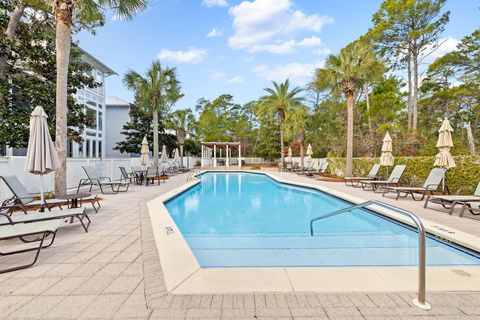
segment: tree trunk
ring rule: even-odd
[[[154,108],[153,115],[152,114],[153,122],[153,166],[154,168],[158,167],[159,159],[159,151],[158,130],[158,113],[157,108]],[[152,102],[152,105],[155,106],[155,102]]]
[[[184,145],[182,144],[179,145],[180,153],[180,167],[183,168],[183,159],[184,149]]]
[[[300,166],[303,171],[304,167],[304,139],[302,138],[300,142],[301,142],[300,147]]]
[[[465,128],[467,132],[467,138],[470,154],[475,155],[476,153],[475,142],[473,133],[471,127],[471,123],[469,122],[467,123]]]
[[[412,58],[413,58],[413,100],[412,121],[412,134],[413,138],[416,138],[417,127],[418,109],[418,87],[419,83],[418,72],[418,55],[415,48],[415,51]]]
[[[368,90],[368,84],[364,84],[364,90],[366,105],[366,107],[368,115],[368,122],[369,138],[370,142],[369,151],[369,156],[374,156],[375,146],[375,132],[369,111],[370,111],[369,93]]]
[[[16,6],[9,20],[6,31],[5,30],[7,41],[13,41],[18,26],[21,18],[25,9],[25,4],[23,1],[19,1]],[[7,81],[8,58],[11,49],[8,44],[1,50],[0,59],[0,79]],[[0,90],[0,106],[4,107],[4,96]]]
[[[281,162],[283,166],[285,166],[285,162],[284,147],[284,122],[285,121],[281,120],[280,125],[280,134],[281,152]]]
[[[353,93],[346,93],[347,105],[347,150],[346,169],[345,176],[352,176],[353,170],[353,133],[354,111],[354,98]]]
[[[60,169],[56,170],[55,175],[55,195],[66,195],[66,189],[67,151],[67,101],[68,71],[71,43],[71,30],[73,5],[60,2],[56,7],[56,66],[57,70],[56,83],[56,128],[55,145],[61,165]]]
[[[411,62],[410,55],[408,55],[407,60],[408,58],[407,66],[407,70],[408,100],[407,112],[408,118],[408,123],[407,127],[409,132],[412,128],[412,113],[413,105],[412,107],[413,102],[412,95],[412,77]]]

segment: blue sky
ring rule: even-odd
[[[344,46],[366,32],[371,25],[371,17],[381,4],[382,0],[253,0],[245,1],[223,0],[152,0],[145,11],[137,15],[130,21],[119,21],[110,16],[105,26],[97,30],[96,35],[84,32],[75,36],[83,48],[117,72],[120,76],[112,76],[107,79],[106,87],[107,95],[118,97],[131,102],[133,94],[124,88],[121,81],[124,73],[130,68],[143,74],[153,60],[159,58],[163,65],[176,66],[185,97],[174,108],[193,108],[198,98],[212,99],[223,93],[232,93],[236,102],[243,103],[257,98],[262,95],[263,88],[269,86],[271,80],[282,81],[288,76],[295,85],[303,85],[311,79],[314,68],[321,66],[328,52],[335,53]],[[443,36],[444,43],[441,48],[431,55],[431,59],[453,49],[459,39],[473,31],[480,20],[479,2],[475,0],[447,0],[446,10],[451,10],[450,21]]]

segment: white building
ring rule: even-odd
[[[85,128],[83,135],[84,141],[79,144],[75,142],[69,141],[67,145],[67,156],[77,158],[100,158],[105,157],[106,113],[105,78],[111,75],[117,75],[114,71],[97,59],[82,49],[82,60],[93,68],[90,75],[94,77],[96,82],[100,83],[100,86],[93,88],[85,88],[77,91],[76,98],[78,102],[86,105],[86,112],[91,115],[95,120],[91,126]]]
[[[90,73],[100,85],[96,88],[85,88],[78,90],[75,96],[78,102],[86,106],[86,112],[92,115],[95,120],[94,124],[90,127],[86,127],[83,133],[83,137],[84,141],[80,144],[70,141],[67,144],[67,156],[75,158],[100,158],[104,156],[105,152],[105,145],[104,141],[105,137],[105,99],[105,78],[111,75],[118,75],[114,71],[100,61],[84,50],[80,49],[82,52],[81,60],[93,67]],[[6,156],[26,156],[26,148],[7,148],[6,152]]]
[[[105,127],[105,158],[121,158],[130,157],[130,153],[122,153],[117,150],[112,149],[117,146],[117,142],[125,140],[126,136],[121,133],[123,130],[123,126],[130,121],[130,115],[129,115],[131,104],[128,102],[116,97],[107,97],[106,102],[106,117],[107,124]]]

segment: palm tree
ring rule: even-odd
[[[132,19],[133,15],[146,7],[147,0],[47,0],[53,7],[56,20],[56,65],[57,69],[56,86],[56,125],[55,146],[58,153],[62,168],[56,171],[55,180],[55,192],[59,194],[66,194],[66,161],[67,131],[67,86],[68,72],[71,44],[71,31],[74,18],[81,24],[91,26],[96,22],[103,22],[104,18],[103,10],[108,9],[113,9],[118,18]]]
[[[281,159],[282,164],[285,164],[284,144],[285,124],[292,112],[302,104],[303,98],[297,96],[303,91],[301,88],[297,87],[290,89],[290,83],[288,78],[284,83],[279,84],[272,80],[273,88],[266,88],[264,89],[268,94],[260,98],[258,108],[261,115],[269,114],[274,116],[278,116],[280,129]]]
[[[159,119],[159,114],[165,115],[171,105],[182,96],[179,92],[180,88],[177,78],[175,68],[163,68],[158,60],[152,63],[149,69],[144,77],[131,69],[124,75],[123,82],[128,89],[135,92],[135,98],[139,105],[152,114],[153,130],[153,165],[158,167],[159,157],[158,131]]]
[[[309,113],[309,109],[305,106],[301,105],[293,111],[287,124],[287,132],[296,139],[300,142],[300,165],[301,169],[304,169],[304,145],[306,134],[306,122],[308,118]]]
[[[354,98],[360,89],[361,90],[372,68],[378,63],[372,49],[361,42],[356,41],[343,48],[338,55],[329,55],[323,68],[318,69],[316,73],[316,84],[320,90],[331,89],[332,93],[336,95],[343,93],[347,102],[347,148],[346,175],[351,177],[353,166],[353,132]]]
[[[183,148],[186,136],[186,133],[191,131],[195,125],[196,120],[191,109],[180,109],[171,113],[167,122],[170,129],[176,130],[176,135],[180,150],[180,166],[183,167]]]

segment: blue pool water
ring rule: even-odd
[[[315,224],[315,237],[309,235],[309,223],[310,219],[335,210],[348,207],[349,203],[325,193],[311,189],[281,184],[262,174],[240,173],[208,173],[201,176],[201,183],[189,189],[166,203],[166,207],[191,248],[200,265],[204,267],[260,267],[283,266],[410,266],[417,265],[418,233],[388,219],[365,210],[357,210],[320,221]],[[457,265],[480,265],[480,258],[431,238],[427,238],[427,264],[440,266]]]

